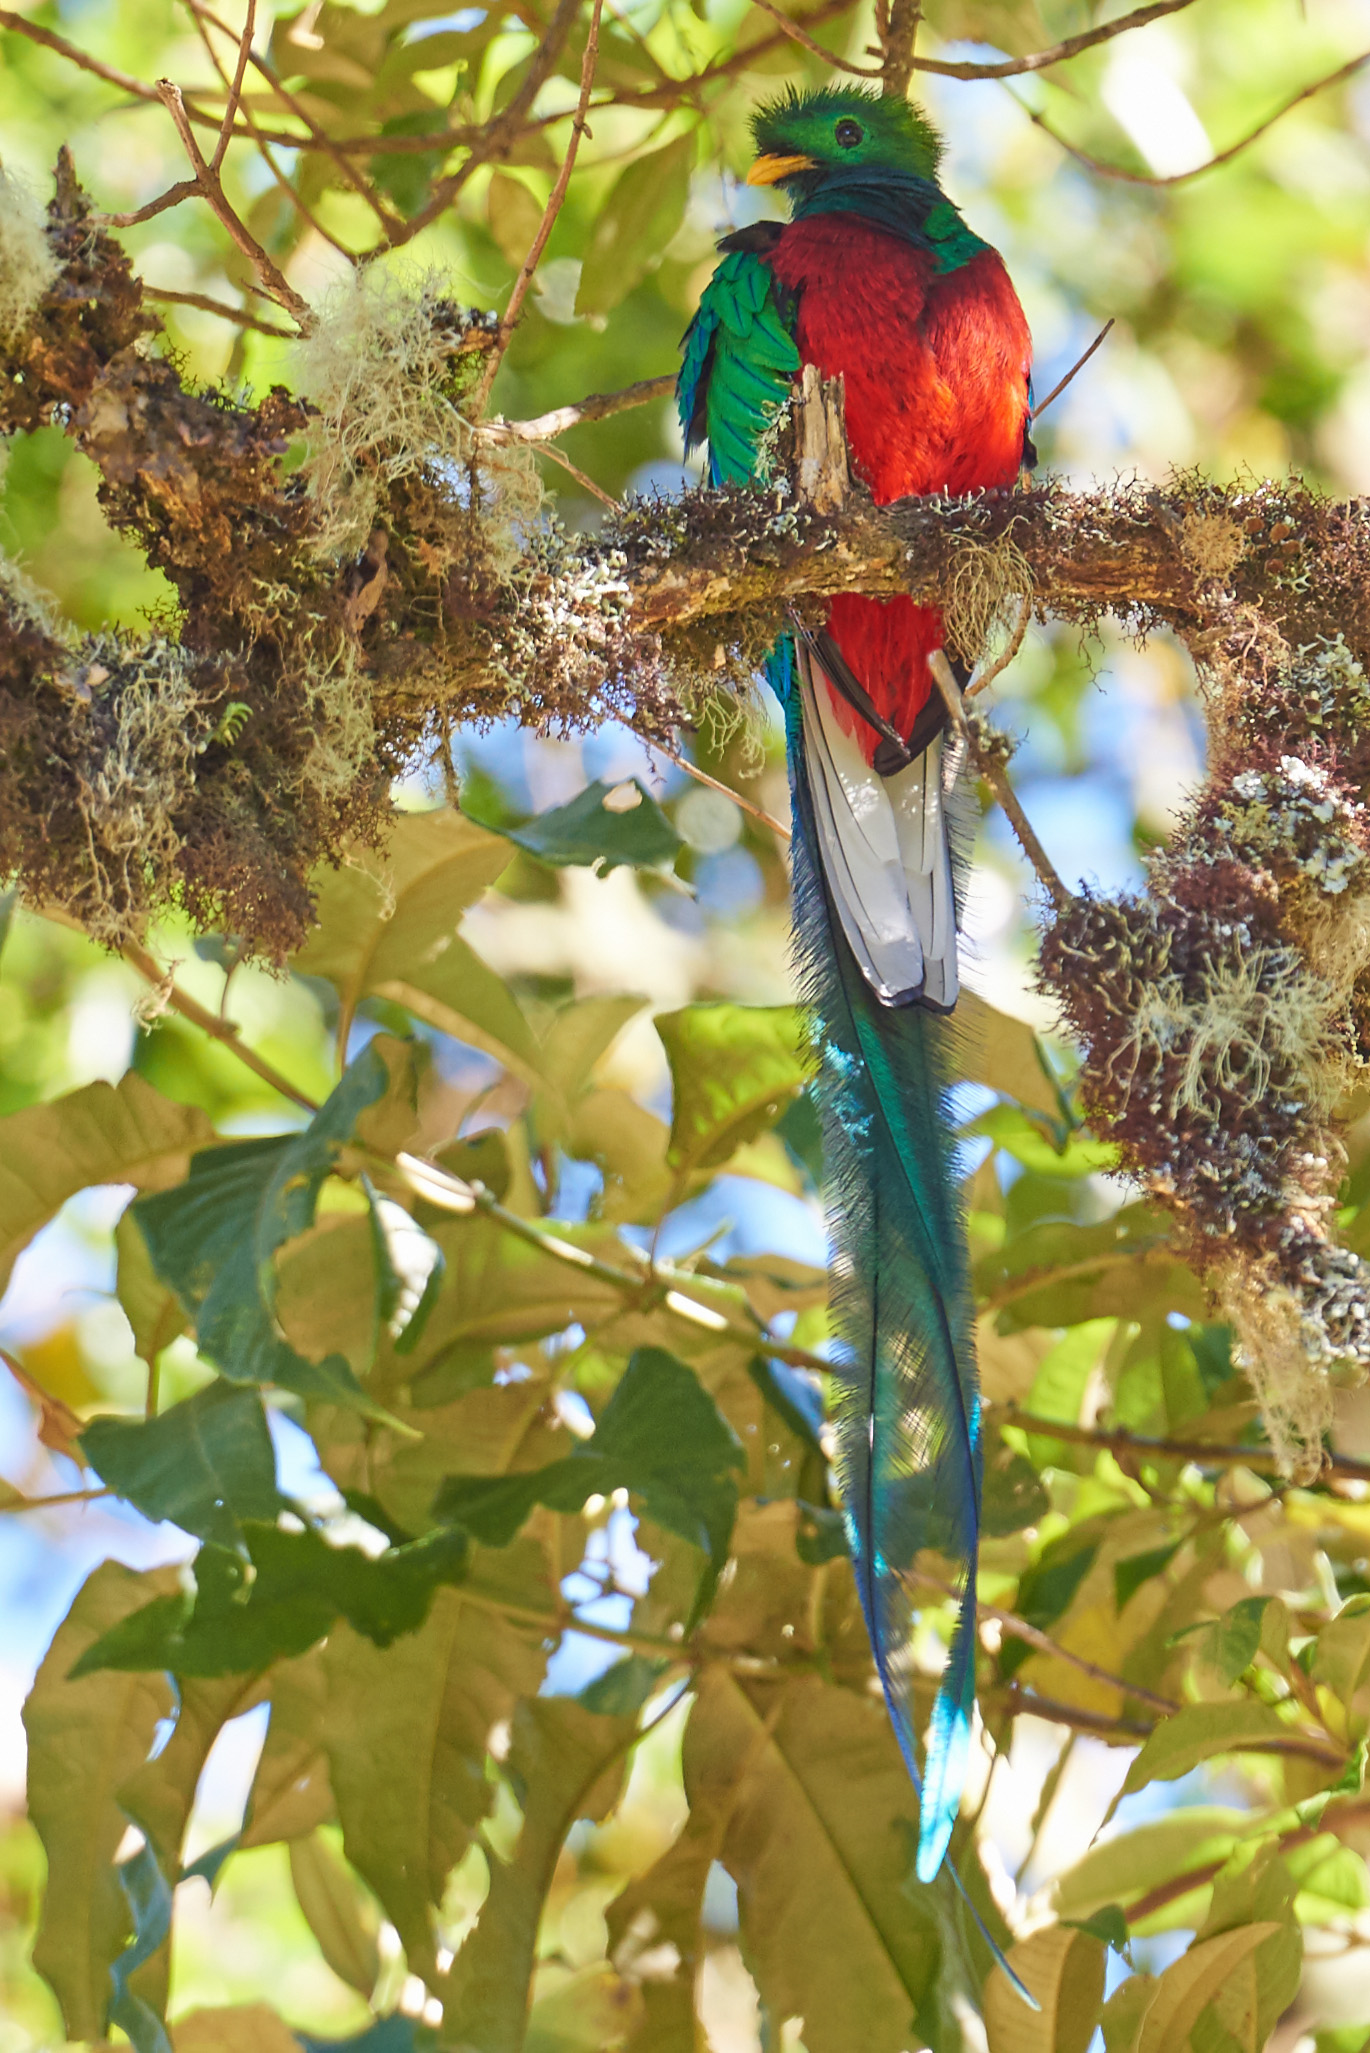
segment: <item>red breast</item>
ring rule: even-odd
[[[909,495],[1009,487],[1019,474],[1028,413],[1027,382],[1032,350],[1026,319],[999,254],[987,248],[955,271],[940,275],[931,256],[850,213],[804,219],[785,228],[769,260],[777,277],[798,299],[797,339],[802,359],[845,381],[847,435],[854,468],[880,504]],[[932,689],[925,656],[943,641],[939,614],[903,599],[884,601],[843,594],[832,601],[829,626],[855,672],[885,715],[907,734]],[[871,756],[877,737],[844,703],[834,699],[840,718]]]

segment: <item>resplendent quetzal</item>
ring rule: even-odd
[[[918,1781],[909,1654],[917,1592],[907,1573],[924,1546],[956,1563],[961,1611],[931,1718],[922,1773],[917,1876],[930,1882],[946,1854],[966,1771],[975,1688],[975,1591],[982,1464],[972,1307],[944,1096],[954,1065],[947,1019],[958,994],[956,903],[944,794],[943,705],[926,660],[943,642],[940,613],[911,601],[840,594],[831,600],[824,632],[785,635],[765,666],[785,713],[793,808],[794,930],[802,993],[812,1016],[834,1262],[834,1311],[843,1353],[836,1367],[837,1467],[850,1549],[888,1711],[908,1766]],[[999,254],[971,232],[937,183],[940,140],[908,101],[845,88],[793,94],[757,114],[751,185],[779,184],[792,203],[790,223],[760,222],[723,238],[720,261],[686,337],[677,398],[688,447],[706,441],[713,483],[753,480],[759,442],[806,363],[843,380],[851,465],[877,499],[1010,486],[1030,460],[1029,328]]]

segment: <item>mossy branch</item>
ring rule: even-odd
[[[0,431],[59,423],[99,469],[104,510],[176,588],[178,618],[154,636],[69,636],[13,567],[0,566],[0,870],[113,946],[136,945],[150,917],[172,904],[282,960],[309,930],[311,871],[386,830],[390,779],[471,719],[512,715],[541,730],[586,729],[612,716],[665,744],[704,691],[745,681],[778,632],[838,591],[909,595],[940,607],[949,643],[976,661],[996,620],[1054,618],[1090,628],[1108,613],[1137,634],[1165,625],[1186,641],[1200,674],[1210,727],[1209,776],[1139,897],[1117,901],[1056,893],[1040,974],[1084,1050],[1083,1099],[1094,1127],[1117,1141],[1124,1165],[1172,1215],[1234,1328],[1283,1461],[1315,1468],[1334,1377],[1370,1366],[1370,1274],[1331,1238],[1339,1102],[1370,1056],[1370,504],[1322,500],[1295,481],[1219,488],[1195,476],[1074,493],[1058,486],[877,506],[847,475],[838,394],[808,390],[778,433],[771,484],[628,506],[592,537],[569,537],[541,518],[530,444],[474,415],[499,323],[449,301],[439,280],[362,280],[319,310],[301,352],[302,396],[276,388],[254,408],[188,388],[154,343],[158,327],[118,242],[97,226],[64,158],[46,225],[11,205],[0,224],[12,287],[0,311]]]

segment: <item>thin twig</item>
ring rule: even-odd
[[[1010,1405],[993,1408],[999,1424],[1075,1444],[1088,1445],[1136,1459],[1172,1459],[1212,1467],[1244,1466],[1257,1470],[1278,1472],[1279,1460],[1272,1448],[1174,1438],[1155,1438],[1137,1435],[1122,1427],[1086,1427],[1045,1418]],[[1323,1454],[1323,1473],[1370,1482],[1370,1462],[1330,1452]]]
[[[1021,649],[1032,617],[1033,595],[1029,592],[1022,597],[1018,619],[1009,641],[1002,653],[988,668],[971,680],[964,695],[967,700],[979,694],[998,678],[1015,659]]]
[[[1073,901],[1030,824],[1008,780],[1004,767],[977,743],[966,716],[960,691],[944,651],[938,648],[927,657],[928,667],[954,726],[965,742],[974,771],[989,785],[1039,879],[1058,911],[1065,911]]]
[[[655,752],[664,756],[697,782],[729,798],[746,813],[787,842],[792,839],[792,830],[782,821],[720,780],[705,772],[687,758],[673,751],[657,740],[648,744],[649,753]]]
[[[1176,1701],[1149,1691],[1100,1667],[1067,1648],[1017,1614],[977,1599],[976,1612],[977,1618],[997,1621],[1004,1632],[1046,1655],[1060,1660],[1090,1678],[1146,1703],[1167,1716],[1181,1708]],[[939,1578],[918,1572],[907,1580],[926,1586],[955,1601],[961,1602],[964,1594]]]
[[[102,228],[127,228],[148,221],[198,195],[202,189],[197,179],[179,181],[154,199],[131,211],[120,213],[95,212],[89,217],[93,225]]]
[[[990,81],[1042,71],[1158,19],[1180,12],[1195,4],[1197,0],[1154,0],[1149,4],[1099,26],[1068,38],[1044,50],[995,63],[956,62],[914,56],[912,70],[969,82]]]
[[[312,324],[312,315],[307,303],[290,285],[272,259],[252,235],[228,202],[217,174],[206,161],[190,123],[180,88],[165,78],[157,83],[158,95],[170,115],[195,172],[198,189],[236,245],[253,265],[264,291],[287,309],[306,331]]]
[[[402,226],[400,219],[378,197],[370,183],[348,160],[347,154],[319,127],[301,101],[286,87],[266,60],[249,50],[249,60],[291,114],[301,121],[307,131],[307,137],[291,137],[287,133],[268,131],[251,121],[249,131],[255,141],[297,149],[311,149],[330,157],[343,177],[373,211],[389,239],[393,230]],[[233,31],[201,0],[184,0],[198,22],[203,21],[230,36]],[[385,147],[385,139],[377,137],[374,141],[377,151]]]
[[[607,418],[626,410],[671,396],[676,387],[676,375],[672,373],[640,381],[617,392],[590,395],[584,400],[520,421],[506,421],[498,417],[481,423],[478,430],[481,439],[498,445],[542,443],[559,436],[575,426]]]
[[[471,137],[469,158],[454,172],[436,183],[424,205],[391,235],[392,247],[407,243],[446,211],[479,167],[505,158],[528,127],[547,126],[565,118],[564,111],[530,124],[526,119],[539,93],[556,66],[580,8],[581,0],[559,0],[551,21],[531,57],[521,84],[503,112]]]
[[[354,261],[354,253],[320,221],[278,165],[249,107],[242,105],[244,126],[277,187],[306,223],[321,239],[350,261]],[[213,43],[206,18],[207,10],[202,10],[190,0],[197,33],[225,88],[230,114],[226,116],[226,128],[221,137],[221,148],[226,148],[228,136],[234,133],[231,115],[240,103],[241,83],[230,80]],[[221,152],[217,151],[209,169],[217,175]],[[243,65],[243,50],[239,47],[239,71]]]
[[[572,460],[553,444],[547,441],[538,445],[540,453],[550,458],[571,475],[582,487],[611,511],[621,510],[618,502],[575,464]]]
[[[241,103],[243,83],[250,56],[255,23],[256,0],[247,0],[244,25],[238,43],[237,61],[232,81],[228,88],[224,114],[219,137],[210,165],[212,172],[219,173],[233,132],[235,116]],[[197,16],[197,22],[212,60],[222,73],[217,56],[202,23]]]
[[[240,1029],[236,1023],[222,1019],[182,990],[160,970],[154,958],[138,943],[127,943],[122,950],[123,958],[165,998],[165,1004],[228,1048],[265,1083],[312,1115],[320,1109],[318,1102],[299,1090],[268,1061],[242,1042]]]
[[[155,287],[143,282],[143,296],[155,302],[185,305],[210,313],[240,326],[247,327],[271,336],[286,339],[295,339],[297,331],[269,322],[252,312],[231,306],[202,294]]]
[[[827,50],[801,26],[784,15],[772,0],[752,0],[752,4],[778,23],[785,36],[796,43],[834,69],[859,78],[877,78],[881,76],[881,66],[868,67],[857,65]]]
[[[1017,99],[1018,104],[1036,126],[1077,162],[1095,174],[1119,181],[1154,189],[1163,189],[1184,184],[1231,161],[1251,146],[1299,105],[1354,75],[1370,62],[1369,50],[1302,89],[1241,138],[1199,165],[1171,174],[1149,174],[1137,172],[1099,160],[1061,136],[1050,124],[1044,115]]]
[[[1092,343],[1041,402],[1034,406],[1029,419],[1035,421],[1062,393],[1101,346],[1116,322],[1116,317],[1110,317]]]
[[[88,1490],[77,1490],[52,1494],[34,1498],[18,1496],[7,1501],[0,1499],[0,1514],[39,1511],[80,1503],[89,1503],[112,1497],[116,1493],[107,1486]]]
[[[482,415],[504,354],[519,318],[524,300],[564,202],[581,140],[587,129],[589,104],[598,58],[599,33],[603,0],[594,0],[581,71],[579,95],[565,154],[536,232],[511,291],[505,311],[469,409],[475,420]],[[570,460],[558,458],[570,468]],[[590,487],[601,498],[598,487]]]

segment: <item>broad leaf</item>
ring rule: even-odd
[[[117,1793],[145,1761],[159,1723],[172,1708],[171,1689],[164,1675],[94,1676],[74,1681],[70,1671],[89,1646],[143,1604],[150,1589],[168,1592],[176,1587],[175,1571],[162,1570],[146,1576],[109,1561],[96,1570],[81,1589],[43,1661],[23,1713],[29,1748],[28,1809],[47,1856],[48,1884],[33,1963],[58,1995],[69,2039],[99,2041],[104,2035],[110,1964],[121,1950],[129,1928],[128,1910],[113,1859],[127,1824]]]
[[[203,1111],[167,1099],[132,1071],[115,1087],[99,1081],[48,1104],[33,1106],[0,1120],[0,1291],[6,1286],[16,1257],[69,1198],[88,1186],[131,1183],[145,1190],[158,1191],[183,1179],[190,1153],[213,1138],[209,1122]]]
[[[459,1589],[439,1592],[424,1626],[383,1653],[349,1629],[331,1633],[323,1657],[328,1686],[324,1733],[347,1857],[377,1895],[400,1936],[415,1971],[436,1973],[433,1915],[449,1876],[493,1802],[496,1789],[485,1773],[487,1739],[495,1725],[510,1715],[517,1697],[536,1692],[546,1664],[540,1633],[466,1600]]]
[[[1061,1117],[1061,1099],[1053,1084],[1040,1041],[1030,1025],[996,1008],[972,990],[962,989],[955,1016],[958,1033],[956,1072],[958,1078],[994,1089],[1030,1109],[1040,1111],[1055,1120]]]
[[[194,1319],[199,1348],[234,1383],[266,1383],[374,1411],[346,1361],[337,1355],[316,1366],[297,1354],[282,1338],[274,1316],[275,1252],[311,1224],[320,1189],[372,1109],[405,1084],[408,1057],[401,1043],[378,1036],[353,1063],[311,1123],[299,1134],[233,1143],[194,1156],[188,1180],[171,1191],[136,1201],[135,1213],[159,1275],[174,1288]]]
[[[684,218],[698,143],[693,131],[630,163],[621,173],[599,211],[583,267],[576,303],[577,313],[604,314],[620,304],[674,236]]]
[[[691,1370],[665,1350],[649,1348],[636,1351],[590,1438],[563,1460],[529,1472],[496,1477],[450,1477],[435,1503],[435,1514],[464,1526],[478,1540],[493,1546],[505,1546],[537,1503],[565,1512],[578,1512],[589,1495],[607,1496],[624,1487],[639,1497],[645,1515],[706,1553],[716,1574],[723,1566],[738,1502],[733,1471],[746,1465],[739,1441]]]
[[[300,2042],[276,2012],[263,2003],[199,2009],[178,2019],[171,2030],[175,2053],[299,2053]]]
[[[521,1702],[515,1711],[507,1770],[524,1816],[512,1858],[492,1864],[489,1892],[475,1928],[459,1954],[444,2028],[454,2044],[478,2047],[520,2046],[529,2005],[540,1918],[567,1832],[579,1819],[602,1820],[618,1801],[636,1719],[598,1716],[567,1700],[540,1698]]]
[[[916,1798],[882,1708],[868,1697],[810,1678],[778,1684],[743,1679],[712,1665],[702,1674],[685,1741],[684,1778],[692,1807],[701,1802],[728,1815],[719,1856],[738,1884],[742,1944],[777,2034],[784,2020],[801,2017],[807,2053],[900,2053],[923,2040],[914,2016],[933,1997],[941,1951],[938,1913],[906,1888],[916,1836]]]
[[[73,1673],[86,1674],[100,1668],[133,1669],[162,1668],[181,1676],[221,1676],[262,1670],[278,1657],[301,1654],[326,1634],[340,1616],[381,1648],[421,1625],[437,1586],[461,1579],[467,1553],[461,1533],[441,1531],[373,1557],[352,1546],[333,1547],[315,1530],[290,1532],[273,1525],[245,1523],[243,1529],[251,1569],[236,1554],[215,1545],[205,1545],[195,1561],[196,1589],[160,1598],[123,1621],[86,1650]]]
[[[291,966],[302,974],[327,978],[339,992],[339,1039],[344,1043],[357,1006],[369,994],[392,998],[438,1028],[517,1066],[536,1069],[536,1046],[527,1022],[506,986],[474,953],[458,932],[462,915],[509,864],[507,845],[463,814],[446,810],[398,815],[379,875],[351,864],[325,878],[319,892],[319,924]]]
[[[271,1520],[279,1509],[274,1452],[259,1391],[216,1381],[158,1416],[143,1422],[104,1416],[89,1422],[81,1438],[82,1453],[104,1482],[153,1521],[169,1520],[198,1537],[231,1546],[239,1540],[239,1520]]]
[[[291,1880],[299,1906],[330,1969],[368,2001],[380,1974],[378,1924],[371,1901],[323,1833],[318,1831],[290,1843],[289,1854]]]
[[[1010,1965],[1041,2007],[1035,2011],[1025,2004],[1000,1967],[994,1967],[985,1990],[985,2020],[990,2053],[1085,2053],[1099,2020],[1104,1990],[1105,1948],[1098,1939],[1082,1931],[1058,1925],[1046,1927],[1012,1947],[1007,1957]]]
[[[635,779],[630,786],[609,787],[596,780],[570,802],[544,812],[516,827],[499,827],[497,833],[553,867],[591,867],[605,873],[623,865],[665,870],[671,867],[684,844],[657,802]],[[625,807],[619,797],[630,788],[638,793],[635,803]]]
[[[1279,1935],[1282,1928],[1277,1922],[1268,1921],[1238,1928],[1208,1940],[1198,1941],[1161,1976],[1144,2016],[1137,2053],[1173,2053],[1173,2049],[1184,2046],[1202,2011],[1249,1957],[1267,1940]]]
[[[1273,1707],[1251,1699],[1233,1703],[1190,1704],[1157,1725],[1130,1766],[1116,1802],[1155,1781],[1175,1780],[1210,1758],[1288,1737],[1292,1729]]]
[[[774,1124],[803,1088],[808,1074],[800,1016],[794,1007],[749,1007],[717,1002],[691,1006],[670,1014],[658,1015],[654,1023],[665,1048],[672,1076],[673,1106],[669,1161],[680,1174],[724,1164],[740,1145]]]
[[[299,1658],[277,1663],[269,1675],[270,1720],[249,1796],[240,1844],[245,1848],[306,1836],[331,1816],[334,1808],[323,1741],[326,1688],[321,1653],[315,1650]]]

